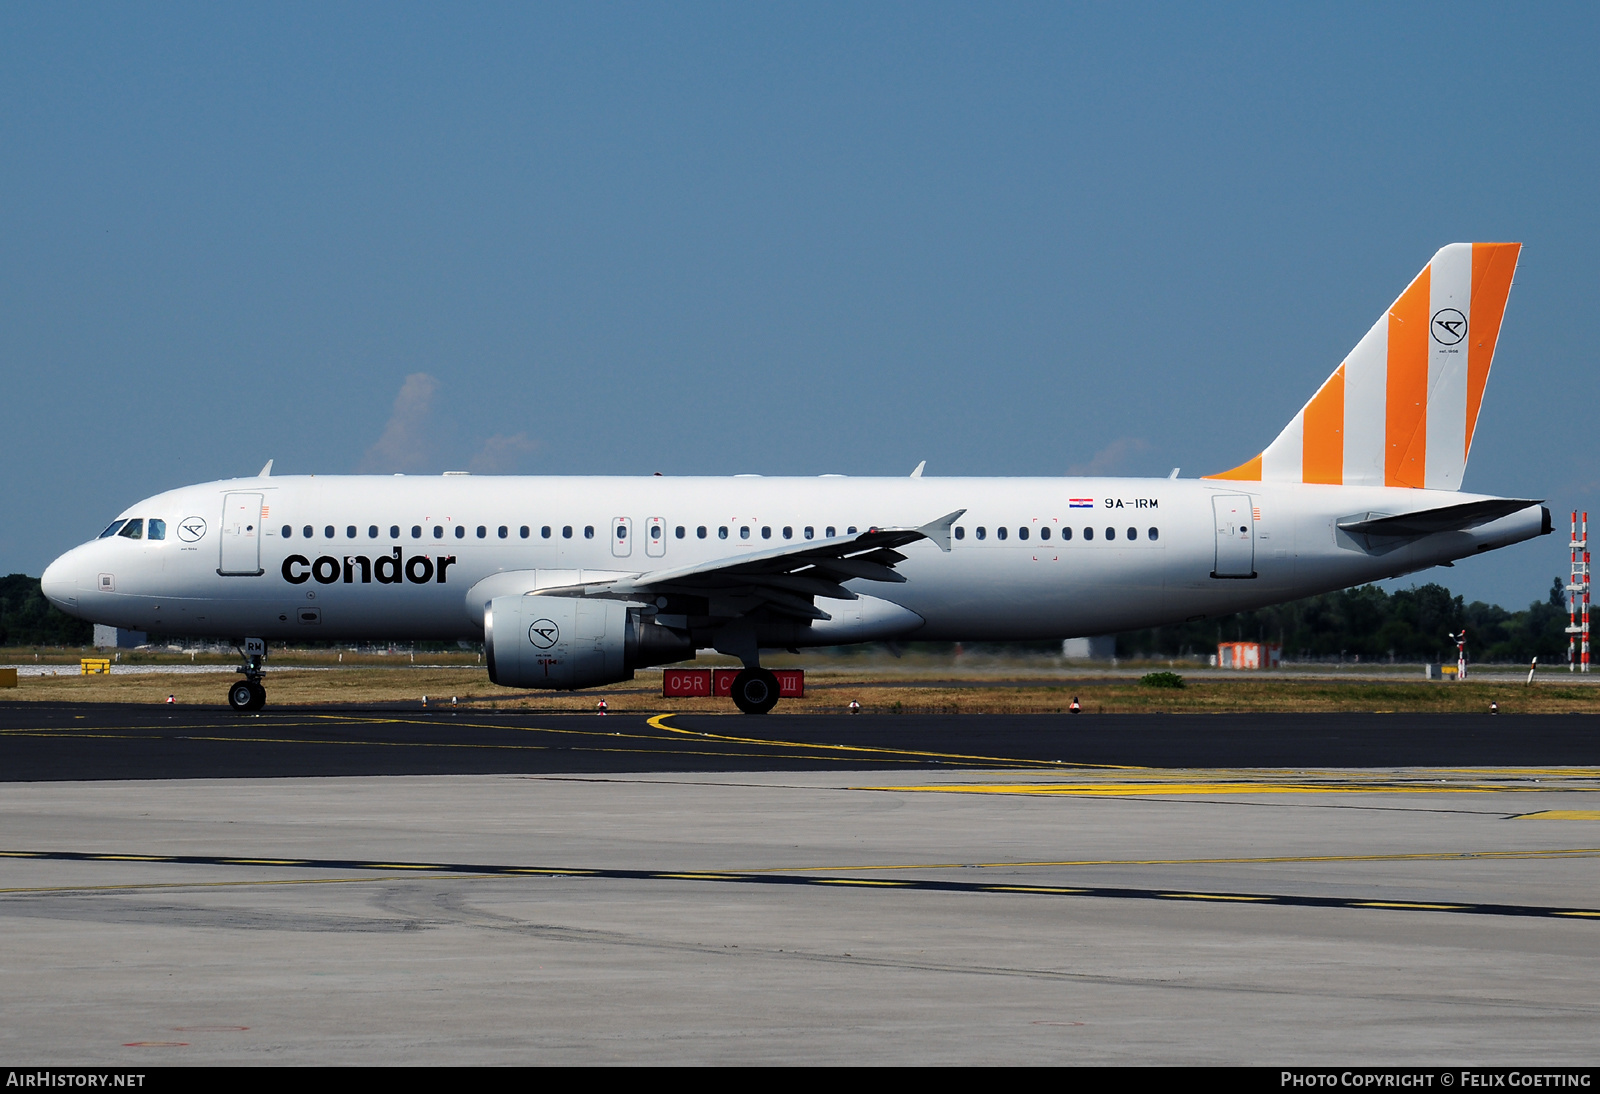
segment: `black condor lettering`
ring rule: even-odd
[[[442,555],[435,561],[425,554],[404,558],[401,547],[396,546],[390,555],[379,556],[375,559],[360,555],[345,555],[342,559],[332,556],[320,556],[314,562],[299,554],[288,556],[281,565],[281,574],[287,583],[298,585],[313,579],[320,584],[346,583],[372,583],[373,579],[382,584],[401,584],[408,580],[414,584],[447,583],[446,570],[457,562],[457,556]]]
[[[379,583],[392,584],[402,583],[402,549],[397,546],[393,549],[392,556],[381,556],[377,558],[375,564],[376,578]]]

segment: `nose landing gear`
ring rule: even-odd
[[[266,703],[266,693],[261,681],[264,674],[263,665],[266,655],[266,642],[257,638],[247,638],[240,652],[242,663],[238,670],[246,678],[231,685],[228,692],[228,703],[231,709],[237,712],[259,711]]]

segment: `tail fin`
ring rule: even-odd
[[[1265,451],[1239,467],[1206,478],[1215,479],[1388,486],[1459,490],[1520,249],[1519,243],[1455,243],[1441,249]]]

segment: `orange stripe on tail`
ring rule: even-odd
[[[1471,315],[1469,319],[1469,343],[1468,382],[1464,460],[1469,453],[1509,292],[1512,284],[1521,245],[1517,243],[1474,243],[1472,255]]]

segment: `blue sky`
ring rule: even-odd
[[[1525,243],[1465,487],[1600,511],[1600,471],[1588,442],[1595,339],[1600,15],[1593,6],[1362,5],[917,5],[8,5],[0,9],[0,448],[4,463],[0,571],[33,573],[141,495],[254,470],[273,457],[278,473],[460,469],[530,473],[904,474],[924,458],[930,475],[1199,474],[1231,467],[1262,449],[1438,247],[1456,239]],[[1435,573],[1459,593],[1518,607],[1544,595],[1566,552],[1549,537]]]

